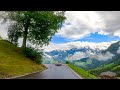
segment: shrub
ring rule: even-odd
[[[71,62],[67,61],[66,60],[66,64],[69,64]]]
[[[39,64],[43,63],[42,62],[42,57],[43,53],[38,51],[31,47],[27,47],[23,49],[23,54],[27,57]]]

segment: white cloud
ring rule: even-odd
[[[119,36],[120,38],[120,24],[119,26],[120,20],[120,11],[102,11],[98,12],[95,12],[99,14],[102,19],[103,17],[103,21],[105,24],[105,28],[102,30],[103,32],[108,34],[112,36]]]
[[[0,25],[0,36],[4,39],[8,38],[7,37],[7,24],[1,24]],[[1,23],[1,20],[0,22]]]
[[[97,31],[94,29],[99,28],[100,28],[103,23],[100,22],[102,22],[101,19],[100,19],[98,14],[97,14],[93,11],[89,12],[88,10],[88,12],[84,11],[79,11],[81,12],[76,11],[70,12],[72,11],[67,11],[65,15],[67,18],[65,22],[65,24],[63,28],[60,29],[62,30],[59,30],[57,34],[68,39],[76,40],[81,38],[91,33],[93,33]],[[67,23],[70,23],[68,26]],[[98,23],[100,24],[97,24]]]
[[[112,35],[116,36],[120,36],[120,11],[67,11],[65,14],[65,15],[67,18],[65,21],[64,27],[61,28],[56,35],[61,36],[67,38],[65,39],[75,40],[86,37],[87,36],[92,33],[99,32],[97,33],[107,35],[114,36]],[[1,35],[4,39],[7,38],[7,31],[6,27],[7,25],[5,24],[1,25],[0,23],[0,37]],[[59,44],[53,44],[53,48],[57,49],[58,48],[59,50],[59,47],[65,47],[62,49],[67,49],[74,46],[77,47],[76,46],[77,46],[78,48],[76,41],[75,43],[74,45],[72,45],[68,44],[69,46],[68,48],[66,45],[62,44],[62,46],[60,45],[57,47],[55,46]],[[102,47],[100,46],[102,49],[106,47],[108,46],[104,46]],[[0,13],[0,17],[1,17],[4,15]],[[85,43],[82,43],[81,41],[80,47],[82,47],[81,45]],[[95,44],[90,44],[93,45],[92,48],[94,48],[94,45]],[[99,47],[99,46],[98,44],[97,47]],[[75,45],[76,44],[77,45],[75,46]]]
[[[80,59],[89,57],[95,59],[99,60],[100,61],[107,61],[109,59],[113,59],[111,58],[115,55],[109,52],[107,52],[104,54],[101,53],[97,54],[90,51],[92,50],[88,50],[84,52],[75,52],[74,55],[73,55],[69,58],[71,61],[74,60],[80,60]],[[90,59],[86,61],[89,63],[92,63],[91,59]]]
[[[51,59],[53,58],[49,55],[45,53],[44,52],[44,57]]]
[[[75,52],[75,54],[73,56],[69,58],[71,61],[74,60],[78,60],[86,57],[86,54],[83,52]]]
[[[23,46],[22,45],[23,39],[21,38],[18,39],[19,47]]]
[[[79,60],[83,58],[85,58],[90,56],[93,55],[93,53],[90,50],[88,50],[84,52],[76,52],[68,59],[72,61],[72,60]],[[95,53],[94,54],[95,54]]]
[[[92,58],[96,59],[100,61],[106,61],[110,59],[112,59],[113,55],[114,57],[115,55],[109,52],[107,52],[104,54],[100,53],[100,54],[90,56],[90,58]]]
[[[119,36],[120,38],[120,11],[67,11],[65,15],[67,18],[65,22],[64,27],[63,27],[58,31],[57,35],[58,35],[67,39],[76,40],[81,39],[79,38],[83,38],[92,33],[98,32],[100,34],[112,36]]]
[[[77,42],[71,42],[59,44],[51,43],[47,46],[45,46],[43,47],[44,51],[49,52],[55,50],[68,50],[74,48],[79,48],[77,49],[84,48],[89,48],[94,50],[98,49],[96,50],[103,50],[109,47],[111,44],[112,43],[116,42],[117,41],[105,42],[97,43],[89,42],[85,41],[87,42],[75,41]]]
[[[118,54],[120,54],[120,46],[117,51]]]

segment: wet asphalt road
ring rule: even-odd
[[[53,64],[45,64],[46,68],[47,67],[49,68],[41,72],[30,75],[25,76],[18,78],[15,79],[80,79],[77,75],[70,70],[70,68],[69,68],[64,64],[61,66],[56,66]]]

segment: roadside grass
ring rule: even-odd
[[[72,64],[68,64],[69,67],[73,70],[84,79],[99,79],[97,77],[82,69]]]
[[[3,40],[0,40],[0,78],[5,78],[17,76],[25,74],[34,72],[39,71],[41,71],[45,69],[46,67],[42,64],[37,64],[33,61],[23,55],[22,52],[21,48],[19,48],[12,44],[7,41]]]

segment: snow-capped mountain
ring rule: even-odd
[[[78,43],[73,43],[75,42],[71,43],[70,43],[58,45],[53,44],[49,46],[44,50],[45,56],[46,56],[48,61],[50,62],[50,61],[54,62],[52,61],[60,61],[64,63],[65,63],[67,59],[68,60],[72,63],[74,63],[74,64],[83,68],[87,70],[88,69],[90,69],[98,66],[102,64],[108,62],[106,61],[112,59],[113,56],[114,58],[114,54],[110,53],[112,52],[107,52],[103,54],[101,53],[106,50],[107,50],[108,47],[113,43],[115,42],[110,42],[106,43],[108,42],[99,43],[95,44],[96,43],[86,43],[88,42],[80,43],[82,42]]]
[[[74,60],[78,60],[82,58],[89,57],[90,55],[94,55],[95,54],[100,53],[101,49],[100,51],[99,49],[93,50],[89,48],[84,48],[86,47],[78,49],[77,48],[73,48],[69,50],[54,50],[50,52],[45,52],[47,55],[52,56],[53,59],[59,61],[65,62],[66,60],[70,60],[70,61]]]
[[[60,44],[51,43],[47,46],[43,48],[45,53],[50,56],[52,57],[52,59],[61,61],[65,62],[67,60],[74,61],[72,60],[77,60],[88,57],[92,55],[98,54],[99,53],[103,50],[107,49],[111,44],[113,42],[107,42],[97,43],[83,42],[77,41],[79,42],[72,42]]]

